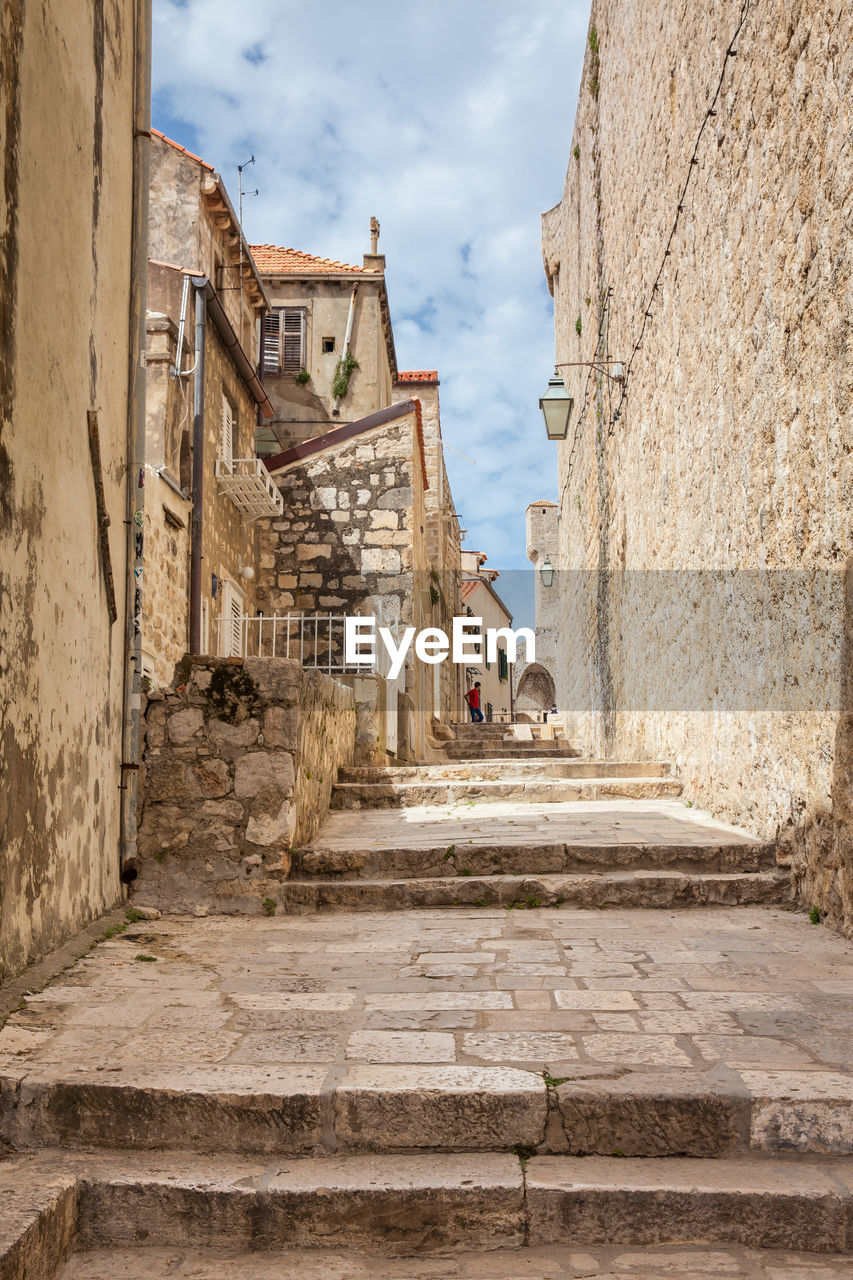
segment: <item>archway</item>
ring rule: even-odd
[[[548,711],[555,702],[555,686],[553,678],[546,668],[534,662],[525,669],[519,680],[515,704],[518,711]]]

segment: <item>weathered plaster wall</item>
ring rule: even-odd
[[[154,696],[147,706],[144,807],[140,831],[141,872],[134,890],[136,903],[175,910],[261,912],[265,898],[274,901],[279,886],[290,870],[293,848],[311,841],[327,811],[339,765],[352,763],[355,738],[354,694],[320,671],[304,671],[297,661],[279,658],[231,659],[186,659],[174,690]]]
[[[264,375],[264,386],[275,408],[275,419],[264,423],[264,436],[272,432],[279,442],[268,450],[286,449],[335,426],[368,416],[391,403],[391,356],[387,336],[390,330],[382,276],[347,275],[334,279],[291,279],[285,276],[263,276],[272,308],[304,307],[306,311],[306,368],[311,380],[301,386],[292,374]],[[332,386],[344,343],[353,285],[358,285],[350,349],[359,366],[351,375],[347,395],[341,403],[338,416],[333,416],[334,398]],[[332,353],[323,353],[323,338],[333,338],[336,346]]]
[[[125,562],[125,499],[132,180],[134,5],[124,0],[47,0],[37,5],[8,0],[0,17],[0,134],[4,178],[0,212],[0,770],[0,979],[16,972],[115,903],[118,898]],[[111,627],[99,554],[97,515],[87,429],[89,409],[99,413],[100,443],[119,620]]]
[[[614,417],[622,390],[582,369],[565,370],[576,413],[559,461],[563,617],[559,707],[574,712],[571,728],[591,750],[671,757],[684,777],[687,796],[767,837],[779,832],[782,857],[791,860],[800,903],[819,906],[833,922],[853,931],[853,836],[849,801],[853,753],[850,668],[851,603],[843,578],[851,557],[850,415],[853,404],[853,151],[850,140],[853,93],[853,13],[843,0],[777,0],[750,6],[732,59],[725,55],[741,14],[740,0],[704,6],[655,0],[641,6],[596,0],[563,201],[544,217],[543,255],[555,298],[556,360],[629,359],[641,335],[621,415]],[[690,166],[694,145],[725,62],[722,93]],[[683,207],[667,258],[663,256],[679,202]],[[727,583],[713,573],[722,569],[737,571]],[[661,262],[660,289],[648,300]]]

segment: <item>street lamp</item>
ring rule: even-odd
[[[543,414],[548,438],[554,440],[566,440],[574,400],[568,395],[562,378],[555,369],[554,375],[549,379],[548,387],[544,395],[538,402]]]
[[[554,569],[550,562],[550,558],[546,555],[545,559],[540,567],[540,575],[543,586],[548,587],[552,585],[554,574]]]

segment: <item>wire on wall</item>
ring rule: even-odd
[[[704,133],[709,123],[717,114],[717,109],[730,59],[737,54],[736,46],[751,6],[751,0],[743,0],[739,21],[726,50],[716,88],[699,129],[690,158],[674,216],[658,270],[647,299],[641,309],[642,317],[637,338],[634,344],[627,364],[620,399],[608,425],[608,436],[612,434],[622,412],[623,406],[628,395],[634,363],[643,341],[648,323],[652,316],[655,296],[660,290],[661,282],[678,228],[681,216],[685,209],[685,201],[695,170],[699,164],[698,154]]]

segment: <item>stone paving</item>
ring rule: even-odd
[[[740,829],[717,820],[709,813],[672,799],[622,799],[610,796],[605,804],[595,800],[561,801],[549,803],[512,800],[488,802],[460,801],[442,806],[410,806],[402,811],[360,810],[356,820],[350,812],[331,812],[312,847],[345,851],[357,846],[379,850],[405,847],[419,848],[429,841],[458,845],[491,845],[499,838],[518,846],[557,842],[573,845],[629,844],[633,843],[694,845],[759,843]]]
[[[99,946],[10,1019],[0,1034],[0,1078],[18,1094],[59,1083],[185,1088],[313,1098],[303,1150],[352,1145],[472,1150],[521,1143],[542,1150],[702,1154],[747,1142],[752,1146],[827,1153],[853,1152],[853,946],[799,915],[779,909],[741,908],[676,911],[458,910],[241,920],[175,917],[137,925]],[[703,1138],[703,1116],[653,1110],[712,1092],[728,1101]],[[474,1115],[438,1105],[446,1092],[485,1100]],[[565,1133],[547,1119],[556,1099]],[[33,1108],[17,1107],[15,1115],[35,1124]],[[649,1134],[652,1114],[665,1136]]]
[[[258,1254],[179,1249],[98,1250],[74,1256],[61,1276],[61,1280],[251,1280],[849,1280],[852,1266],[849,1256],[822,1256],[738,1248],[703,1247],[638,1249],[629,1247],[585,1250],[564,1247],[399,1260],[337,1252],[291,1252]]]

